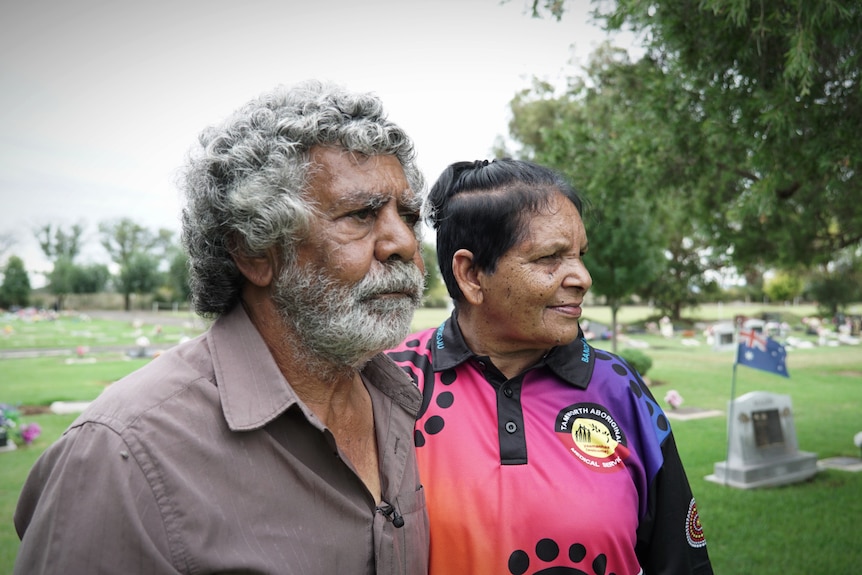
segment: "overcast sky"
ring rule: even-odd
[[[0,234],[14,233],[17,243],[5,254],[23,257],[35,286],[45,283],[34,272],[50,270],[31,231],[45,224],[85,224],[88,242],[81,261],[106,261],[97,236],[97,223],[126,216],[152,229],[167,228],[178,231],[181,201],[175,182],[186,153],[203,127],[217,122],[246,101],[279,84],[291,84],[309,78],[332,80],[355,90],[376,92],[382,99],[391,119],[403,126],[416,142],[419,162],[430,185],[449,162],[488,158],[496,137],[507,133],[508,101],[535,76],[554,81],[579,73],[591,53],[608,36],[590,19],[588,0],[572,0],[562,21],[531,19],[526,0],[348,0],[189,0],[25,0],[1,2],[0,9]],[[617,45],[633,47],[629,37],[616,37]]]

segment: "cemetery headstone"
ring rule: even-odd
[[[710,481],[743,489],[776,486],[803,481],[813,476],[818,471],[816,454],[799,451],[795,430],[791,398],[787,395],[755,391],[743,395],[729,403],[727,460],[714,464],[714,473],[705,478]]]
[[[724,351],[736,349],[737,345],[735,338],[735,330],[733,324],[729,323],[721,323],[713,326],[711,331],[713,339],[713,351]]]

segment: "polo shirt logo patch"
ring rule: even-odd
[[[630,455],[624,433],[615,420],[605,408],[595,403],[578,403],[570,406],[560,411],[556,419],[555,432],[562,443],[578,460],[594,471],[605,473],[615,472],[624,468],[624,462]]]

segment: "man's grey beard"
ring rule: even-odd
[[[294,329],[309,356],[305,360],[320,363],[320,367],[347,367],[359,369],[374,355],[399,343],[409,332],[414,312],[421,302],[424,285],[423,275],[415,263],[392,261],[375,267],[357,284],[345,285],[331,277],[326,271],[312,265],[296,266],[289,263],[278,279],[273,297],[282,320]],[[389,294],[382,298],[374,297],[381,294]]]

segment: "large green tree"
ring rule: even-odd
[[[52,269],[47,275],[49,288],[56,298],[56,306],[58,310],[63,310],[66,295],[74,292],[73,284],[76,271],[75,259],[80,255],[85,227],[84,223],[77,223],[68,227],[48,223],[36,228],[33,231],[42,251],[48,260],[52,262]]]
[[[620,0],[594,3],[597,17],[611,30],[629,28],[644,35],[647,62],[663,73],[665,79],[642,97],[658,105],[665,99],[665,123],[675,126],[669,143],[689,166],[699,198],[699,217],[711,224],[712,244],[718,250],[726,246],[739,267],[763,265],[788,268],[829,263],[838,251],[855,246],[862,241],[862,190],[859,173],[862,160],[862,86],[862,4],[857,0],[781,0],[752,2],[748,0]],[[534,11],[565,19],[565,3],[554,0],[534,0]]]
[[[31,286],[27,272],[24,263],[22,259],[13,255],[8,260],[3,272],[3,280],[0,286],[0,307],[5,308],[15,306],[26,307],[29,303],[29,298],[31,290]]]
[[[131,295],[137,293],[150,293],[158,286],[160,281],[158,269],[162,261],[168,257],[171,251],[173,234],[170,230],[162,229],[155,233],[129,218],[123,218],[116,220],[103,222],[99,224],[102,245],[119,268],[118,288],[124,297],[124,307],[127,312],[131,309]]]

